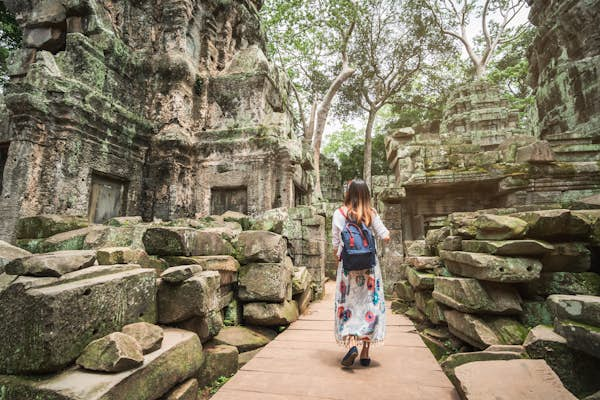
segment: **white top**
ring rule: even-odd
[[[338,208],[334,213],[332,219],[332,243],[333,247],[338,249],[337,255],[341,254],[341,250],[343,246],[343,242],[341,239],[341,233],[345,226],[346,219],[343,215]],[[381,240],[389,236],[389,230],[385,226],[381,220],[380,216],[374,212],[370,227]]]

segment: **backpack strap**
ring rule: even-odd
[[[343,209],[343,207],[340,207],[339,210],[341,214],[342,214],[345,219],[349,219],[348,218],[346,214]]]

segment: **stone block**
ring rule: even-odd
[[[220,331],[218,335],[213,339],[215,343],[228,345],[236,347],[240,353],[257,349],[264,346],[270,342],[276,335],[275,331],[268,329],[253,328],[242,326],[233,326],[231,327],[226,327]]]
[[[0,241],[0,274],[4,272],[4,267],[10,262],[16,259],[31,256],[30,252],[18,247],[12,245],[4,241]]]
[[[259,301],[282,302],[291,296],[291,290],[293,271],[293,265],[291,259],[287,258],[283,262],[277,263],[254,263],[241,266],[238,277],[238,296],[240,300],[247,301]]]
[[[516,289],[509,285],[491,282],[479,281],[475,279],[467,278],[443,277],[435,277],[434,284],[433,298],[442,303],[456,310],[467,313],[499,314],[503,315],[518,314],[522,311],[520,295]]]
[[[517,359],[513,360],[479,361],[468,363],[458,366],[455,370],[455,376],[458,383],[457,389],[463,399],[472,400],[489,400],[491,395],[498,400],[524,399],[533,400],[573,400],[577,399],[563,385],[558,377],[543,360],[534,360]]]
[[[461,251],[462,249],[462,237],[458,236],[448,236],[438,245],[438,249],[450,251]]]
[[[551,147],[549,143],[545,141],[540,141],[518,148],[516,154],[516,162],[519,163],[544,164],[551,163],[555,161],[555,157]]]
[[[518,213],[512,215],[527,222],[529,228],[527,232],[527,236],[533,238],[547,239],[568,238],[569,241],[578,238],[586,239],[589,233],[590,228],[586,221],[577,214],[572,214],[569,210],[563,209],[558,209],[554,210],[550,210],[534,211]]]
[[[441,262],[439,257],[430,256],[432,257],[407,257],[405,260],[406,263],[415,269],[420,271],[423,270],[431,270],[441,266]]]
[[[543,266],[542,270],[544,273],[549,272],[585,272],[591,269],[591,253],[586,244],[579,242],[571,242],[569,243],[558,243],[553,245],[554,250],[545,255],[541,260]]]
[[[429,247],[424,240],[417,240],[413,241],[405,241],[404,243],[405,251],[405,255],[409,257],[431,256],[430,248]]]
[[[148,254],[163,256],[199,256],[222,255],[228,255],[232,254],[233,250],[232,246],[216,232],[209,232],[199,231],[193,228],[171,227],[156,227],[154,228],[148,228],[143,235],[143,243]]]
[[[236,246],[238,250],[238,260],[242,263],[258,262],[275,263],[283,261],[287,251],[287,243],[283,236],[271,232],[263,231],[245,231],[240,234]]]
[[[407,301],[414,301],[414,291],[412,285],[406,280],[400,280],[394,284],[393,288],[393,292],[395,296],[402,300]]]
[[[213,311],[209,311],[206,315],[200,316],[195,316],[187,320],[177,323],[176,322],[177,327],[183,329],[191,331],[197,334],[203,344],[204,343],[210,340],[218,334],[224,326],[223,319],[219,310],[215,310]]]
[[[433,289],[434,285],[434,281],[435,275],[430,273],[426,273],[420,272],[412,268],[407,268],[407,279],[411,286],[416,290],[429,290]]]
[[[309,287],[308,289],[301,293],[294,296],[293,299],[297,303],[299,312],[299,314],[303,314],[306,310],[308,307],[312,299],[312,292],[313,292]]]
[[[203,350],[203,362],[198,375],[199,386],[202,387],[208,386],[212,384],[220,377],[229,377],[236,373],[238,369],[238,359],[239,353],[236,347],[223,344],[216,344],[207,346]]]
[[[171,267],[167,269],[161,273],[160,277],[164,282],[172,284],[182,283],[183,282],[197,273],[202,272],[202,267],[197,264],[193,264],[189,265],[182,265]]]
[[[128,216],[124,217],[114,217],[105,222],[105,226],[106,225],[117,227],[131,226],[140,224],[143,222],[141,216]]]
[[[551,313],[549,308],[546,302],[544,301],[527,300],[522,302],[522,308],[523,310],[519,317],[519,319],[523,325],[530,328],[540,325],[552,325],[554,317]]]
[[[218,309],[219,301],[219,274],[215,271],[202,271],[180,284],[171,284],[166,282],[160,281],[158,287],[157,301],[158,307],[158,318],[159,322],[168,324],[169,323],[180,322],[195,316],[203,316],[210,312]]]
[[[22,218],[18,220],[15,230],[16,239],[24,239],[47,238],[56,234],[87,227],[89,223],[87,218],[76,216],[54,215],[40,215],[36,216]]]
[[[600,295],[600,275],[592,272],[583,272],[579,273],[565,272],[555,272],[551,273],[541,273],[539,279],[520,285],[519,289],[522,295],[528,298],[545,297],[555,294],[576,295],[588,295],[595,296]]]
[[[481,317],[452,310],[446,310],[444,313],[450,332],[459,338],[479,349],[484,349],[492,345],[503,345],[521,344],[527,334],[527,330],[518,322],[512,319],[504,317]]]
[[[500,240],[517,239],[523,237],[527,231],[528,227],[526,222],[518,218],[503,215],[485,214],[480,214],[475,220],[473,224],[476,232],[475,235],[476,239],[483,240]]]
[[[433,249],[437,248],[437,245],[443,241],[446,237],[450,235],[450,227],[444,227],[437,229],[432,229],[426,232],[425,242],[429,249]]]
[[[552,295],[547,298],[546,303],[554,316],[559,319],[566,319],[600,327],[600,296],[578,295]]]
[[[238,362],[239,368],[241,368],[249,362],[255,356],[263,349],[259,348],[254,350],[245,352],[239,354],[238,358]]]
[[[462,241],[462,250],[466,252],[479,253],[484,253],[501,256],[515,256],[534,257],[546,254],[548,254],[554,250],[554,246],[545,242],[527,239],[523,239],[521,240],[506,240],[500,241],[478,240],[466,240]]]
[[[276,208],[266,211],[262,214],[256,218],[252,228],[253,230],[270,231],[275,233],[282,234],[285,222],[289,219],[287,208]]]
[[[111,247],[109,248],[103,248],[96,251],[97,260],[99,265],[129,264],[137,264],[141,265],[148,264],[148,254],[142,249],[136,249],[128,247]]]
[[[294,267],[293,275],[292,284],[293,295],[296,295],[305,291],[306,291],[310,284],[310,277],[306,267]]]
[[[183,383],[178,385],[163,397],[161,400],[198,400],[198,395],[199,385],[197,379],[189,379]]]
[[[85,370],[80,368],[70,368],[56,375],[44,376],[34,380],[13,376],[0,376],[0,384],[4,389],[4,394],[7,399],[37,399],[84,400],[106,400],[117,399],[138,400],[155,399],[165,394],[178,383],[193,377],[202,366],[202,345],[194,333],[178,329],[166,328],[164,337],[163,346],[159,350],[145,355],[143,365],[135,369],[116,374],[99,373]]]
[[[85,241],[89,234],[101,231],[106,228],[102,226],[89,226],[89,227],[78,229],[56,234],[45,239],[39,243],[38,248],[36,252],[40,253],[44,253],[68,250],[81,250],[87,248]]]
[[[243,306],[243,319],[246,324],[264,326],[273,326],[288,325],[298,319],[299,313],[296,302],[294,300],[290,301],[286,301],[283,303],[264,303],[260,302],[254,303],[248,303]]]
[[[440,251],[440,255],[449,271],[458,275],[483,280],[509,283],[526,282],[539,278],[542,267],[541,262],[535,259],[511,257],[511,258],[478,253]]]
[[[491,351],[487,350],[480,351],[450,354],[441,364],[442,369],[444,372],[455,386],[459,385],[459,384],[454,373],[456,368],[462,365],[473,362],[484,361],[510,360],[523,358],[523,355],[517,352],[509,351]]]
[[[21,77],[25,76],[28,72],[32,63],[35,61],[36,53],[36,49],[27,48],[23,49],[16,49],[12,50],[9,56],[6,74],[10,77]]]
[[[77,358],[88,343],[109,333],[120,330],[124,325],[139,321],[154,322],[156,317],[156,285],[154,271],[131,265],[97,266],[66,274],[59,278],[42,278],[20,277],[13,281],[0,292],[0,314],[4,320],[0,327],[0,372],[11,374],[47,373],[59,370],[70,364]]]
[[[415,304],[418,310],[419,310],[426,316],[428,320],[437,325],[445,323],[444,308],[432,298],[431,292],[425,291],[415,291]]]
[[[122,332],[127,335],[130,336],[136,340],[140,346],[143,353],[146,354],[158,350],[161,346],[164,335],[164,332],[162,328],[156,325],[143,322],[139,322],[137,323],[129,324],[123,327]]]
[[[77,365],[88,370],[103,372],[120,372],[132,369],[139,366],[143,363],[144,359],[141,346],[136,339],[126,334],[119,332],[115,332],[96,340],[88,344],[76,361]]]

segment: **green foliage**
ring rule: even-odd
[[[7,60],[10,50],[14,49],[20,46],[22,38],[22,34],[13,14],[7,10],[3,2],[0,2],[0,88],[4,85],[7,79],[6,75],[7,67]]]
[[[210,387],[209,392],[211,396],[215,394],[223,385],[229,381],[231,377],[221,376],[218,378],[212,383]]]
[[[343,182],[356,178],[362,178],[364,165],[364,142],[351,147],[350,152],[344,153],[339,153],[337,157],[339,161],[341,174]],[[390,175],[391,171],[388,166],[385,155],[385,146],[384,141],[385,135],[381,134],[377,134],[373,137],[372,146],[372,175]]]
[[[322,151],[323,154],[332,159],[339,161],[341,155],[350,153],[354,147],[359,146],[364,141],[362,130],[358,129],[357,127],[347,123],[344,123],[341,129],[330,134],[327,138],[327,142]]]

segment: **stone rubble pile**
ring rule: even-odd
[[[314,209],[303,207],[299,209],[278,209],[257,218],[231,212],[203,219],[145,222],[133,217],[113,219],[103,225],[87,225],[79,218],[51,216],[28,217],[19,222],[21,236],[30,238],[17,242],[35,253],[1,242],[0,253],[4,272],[0,276],[0,381],[6,399],[32,398],[49,392],[57,398],[84,400],[117,398],[130,399],[196,399],[198,388],[211,385],[220,377],[232,375],[274,337],[278,330],[296,320],[316,293],[322,293],[324,256],[313,250],[324,244],[324,220]],[[59,236],[79,239],[53,242],[62,244],[48,253],[48,240]],[[91,240],[89,236],[107,230],[113,232],[99,241]]]
[[[402,279],[394,284],[395,307],[419,322],[421,336],[437,357],[444,361],[444,368],[461,392],[465,390],[457,372],[458,360],[472,362],[514,359],[512,354],[489,354],[489,346],[525,345],[525,349],[516,358],[544,359],[557,375],[569,391],[581,398],[600,390],[600,383],[591,376],[600,364],[600,318],[600,267],[598,260],[600,237],[600,210],[581,210],[553,209],[537,211],[498,210],[450,214],[445,227],[428,231],[425,240],[405,242],[405,261],[401,268]],[[527,364],[523,367],[536,371],[532,376],[544,375],[537,364]],[[458,352],[472,349],[479,351],[466,353]]]

